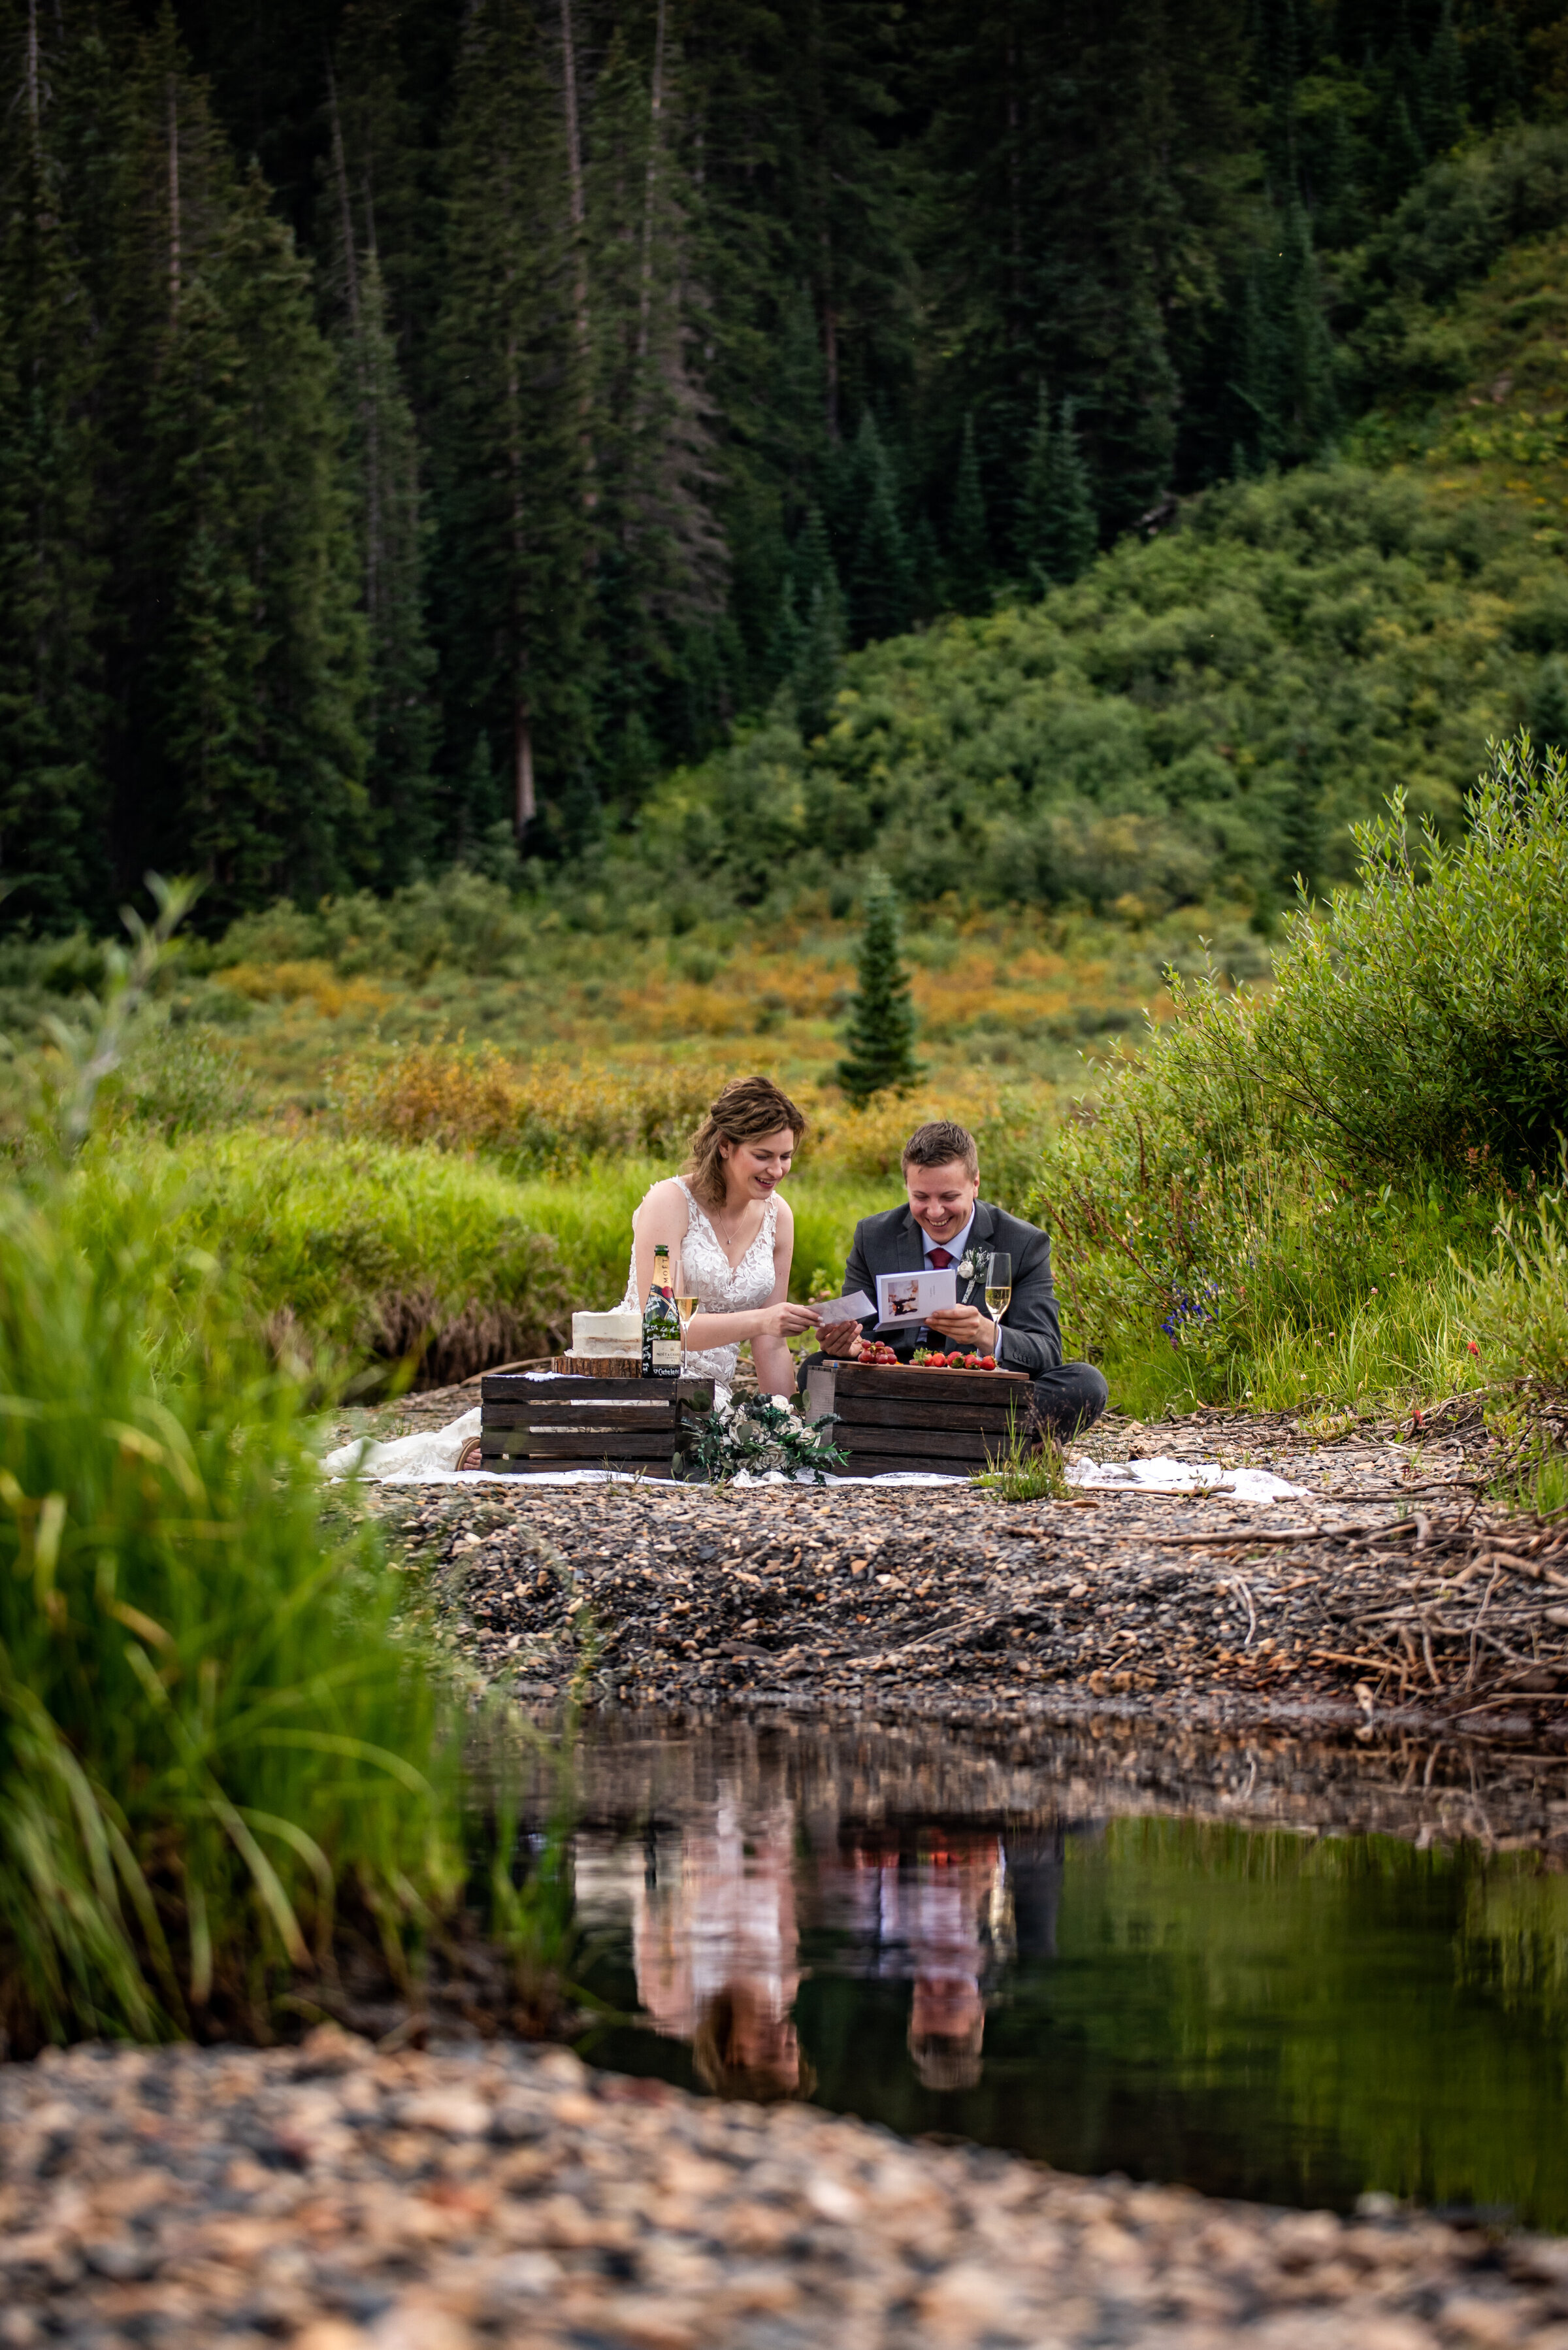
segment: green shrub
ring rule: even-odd
[[[1407,1179],[1437,1169],[1466,1178],[1518,1180],[1551,1166],[1568,1112],[1568,764],[1554,746],[1538,759],[1525,734],[1516,743],[1489,744],[1491,763],[1471,798],[1466,832],[1448,844],[1428,827],[1413,841],[1402,795],[1395,795],[1389,817],[1355,827],[1360,888],[1338,895],[1321,923],[1304,913],[1293,920],[1277,965],[1277,991],[1250,1023],[1256,1066],[1263,1087],[1313,1124],[1326,1159],[1357,1178],[1376,1170]]]
[[[345,976],[374,975],[421,978],[441,963],[478,975],[507,970],[527,948],[531,929],[505,885],[459,864],[431,881],[418,881],[379,899],[368,891],[322,900],[311,910],[281,901],[262,913],[242,917],[231,926],[214,951],[192,951],[192,968],[213,969],[322,961]]]
[[[319,1482],[296,1384],[270,1367],[230,1283],[131,1169],[99,1165],[31,1201],[15,1191],[0,1204],[0,2039],[15,2053],[77,2033],[266,2031],[270,1999],[296,1975],[330,1974],[335,1933],[358,1922],[396,1959],[455,1891],[453,1788],[438,1752],[436,1700],[391,1627],[394,1593],[369,1537],[341,1523],[323,1533]]]
[[[1542,1194],[1526,1215],[1505,1206],[1499,1217],[1494,1261],[1485,1269],[1463,1268],[1475,1329],[1505,1360],[1508,1367],[1562,1389],[1568,1389],[1568,1181]]]
[[[1520,1259],[1493,1286],[1484,1364],[1472,1351],[1477,1313],[1456,1268],[1479,1262],[1508,1181],[1532,1183],[1554,1153],[1568,1097],[1568,771],[1556,753],[1539,762],[1526,739],[1494,750],[1472,800],[1470,829],[1452,845],[1428,828],[1416,847],[1397,798],[1387,819],[1356,828],[1362,887],[1289,920],[1272,994],[1229,993],[1213,977],[1189,984],[1170,974],[1175,1024],[1111,1071],[1097,1098],[1080,1106],[1046,1147],[1036,1196],[1056,1235],[1058,1273],[1075,1343],[1131,1360],[1158,1336],[1179,1354],[1189,1391],[1277,1404],[1307,1396],[1457,1389],[1513,1360],[1511,1313],[1543,1376],[1549,1346],[1547,1222],[1528,1280]]]
[[[115,1091],[122,1115],[172,1142],[189,1135],[225,1130],[241,1123],[254,1108],[254,1087],[233,1051],[211,1027],[202,1024],[170,1024],[149,1030],[140,1038],[119,1077]]]
[[[912,904],[958,899],[1108,909],[1129,897],[1149,916],[1233,886],[1268,907],[1288,898],[1298,871],[1318,883],[1346,878],[1354,857],[1345,827],[1380,805],[1397,744],[1411,810],[1456,830],[1477,743],[1514,724],[1534,689],[1536,652],[1511,637],[1508,620],[1558,594],[1558,558],[1507,505],[1474,500],[1459,508],[1417,483],[1341,466],[1220,488],[1190,502],[1152,544],[1127,537],[1070,587],[984,618],[953,619],[850,656],[826,729],[808,743],[778,713],[658,787],[641,810],[634,855],[611,847],[605,887],[645,898],[649,854],[705,897],[759,906],[818,889],[849,899],[857,876],[874,861]]]

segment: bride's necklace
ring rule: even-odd
[[[732,1230],[727,1229],[723,1220],[715,1209],[714,1221],[727,1258],[732,1254],[735,1235]]]

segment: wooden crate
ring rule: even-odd
[[[1007,1449],[1014,1424],[1028,1441],[1035,1435],[1032,1380],[1023,1372],[979,1372],[879,1367],[814,1357],[808,1363],[804,1417],[813,1421],[836,1413],[838,1424],[828,1432],[832,1442],[848,1456],[846,1473],[865,1476],[916,1471],[971,1475]]]
[[[711,1378],[649,1379],[633,1384],[620,1378],[491,1374],[481,1379],[481,1464],[489,1471],[520,1476],[539,1475],[567,1467],[598,1467],[634,1471],[666,1480],[680,1472],[686,1442],[714,1402]]]

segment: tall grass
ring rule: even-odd
[[[433,1151],[242,1129],[166,1146],[144,1135],[124,1134],[94,1145],[81,1170],[81,1212],[109,1246],[128,1188],[148,1200],[190,1247],[207,1251],[228,1265],[254,1323],[278,1348],[315,1366],[414,1363],[427,1384],[466,1376],[484,1363],[540,1354],[561,1341],[574,1294],[548,1232],[517,1186],[495,1170]]]
[[[331,1981],[336,1934],[348,1912],[398,1965],[457,1885],[452,1751],[441,1748],[433,1689],[394,1631],[395,1594],[369,1535],[344,1523],[323,1529],[320,1491],[298,1384],[270,1364],[229,1277],[139,1182],[97,1169],[0,1201],[0,2033],[13,2053],[78,2033],[157,2036],[191,2030],[267,2033],[270,1998],[299,1972]]]
[[[670,1160],[594,1162],[574,1175],[513,1178],[493,1165],[440,1150],[240,1129],[169,1147],[143,1135],[120,1133],[89,1149],[78,1177],[80,1218],[109,1246],[130,1191],[185,1242],[229,1266],[254,1327],[321,1373],[415,1356],[423,1384],[465,1376],[487,1363],[543,1353],[563,1343],[573,1307],[601,1308],[618,1302],[627,1282],[633,1211],[650,1184],[670,1172]],[[897,1177],[880,1180],[808,1169],[785,1187],[795,1218],[794,1294],[805,1297],[815,1271],[838,1280],[857,1219],[903,1197]]]

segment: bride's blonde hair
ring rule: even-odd
[[[798,1143],[808,1124],[802,1112],[774,1083],[760,1075],[729,1081],[711,1105],[706,1117],[691,1140],[683,1174],[699,1201],[707,1207],[720,1206],[725,1195],[720,1145],[753,1142],[788,1126]]]

